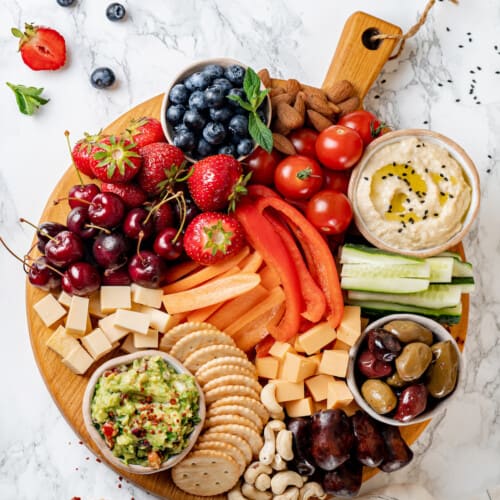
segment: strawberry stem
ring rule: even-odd
[[[68,148],[72,162],[72,166],[75,168],[81,186],[85,185],[84,184],[80,172],[77,168],[73,157],[70,141],[69,139],[70,133],[67,129],[64,133],[66,140]]]

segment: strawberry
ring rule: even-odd
[[[122,183],[130,180],[138,173],[142,165],[142,158],[134,144],[128,140],[113,135],[104,138],[97,144],[97,148],[90,163],[92,171],[97,178],[103,181],[113,183],[118,182]]]
[[[143,166],[137,178],[139,184],[146,193],[150,195],[156,195],[177,181],[178,176],[184,170],[184,155],[181,149],[163,142],[157,142],[145,146],[138,151],[143,158]]]
[[[210,265],[220,261],[226,257],[237,252],[243,247],[245,240],[242,227],[234,216],[215,212],[205,212],[198,215],[191,221],[186,230],[183,241],[186,254],[193,260],[203,265]]]
[[[91,165],[94,163],[93,156],[98,150],[98,143],[105,137],[100,134],[91,135],[85,132],[84,138],[80,139],[75,145],[72,151],[72,154],[75,165],[78,170],[91,178],[95,178]]]
[[[242,168],[239,162],[231,156],[223,154],[217,154],[219,155],[209,156],[194,164],[191,175],[188,179],[188,185],[191,196],[198,207],[203,211],[217,211],[223,209],[229,205],[230,210],[234,210],[235,203],[239,197],[247,192],[245,185],[248,179],[242,177]]]
[[[151,117],[143,117],[136,119],[132,119],[127,126],[123,136],[136,144],[139,149],[149,144],[166,141],[160,121]]]
[[[138,185],[130,183],[115,183],[101,182],[101,192],[110,192],[119,196],[123,201],[127,208],[134,208],[142,206],[147,199],[147,195]]]
[[[66,58],[66,47],[64,38],[54,29],[34,25],[25,23],[25,29],[24,33],[16,28],[12,28],[11,32],[16,37],[20,39],[19,48],[24,63],[33,70],[56,70],[60,68],[65,64]]]

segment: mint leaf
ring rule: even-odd
[[[249,116],[248,127],[249,133],[256,143],[269,153],[273,152],[272,151],[273,145],[273,138],[272,134],[270,130],[262,121],[256,112],[252,112]]]
[[[254,108],[251,104],[245,101],[238,95],[236,95],[232,94],[232,95],[225,96],[230,100],[237,102],[242,108],[250,112],[253,112]]]
[[[270,89],[265,89],[264,91],[260,91],[257,98],[255,108],[258,109],[269,93],[270,91]]]
[[[252,105],[254,109],[259,106],[255,104],[259,94],[259,90],[261,82],[258,76],[252,68],[247,68],[244,79],[243,84],[243,88],[248,100]]]
[[[36,110],[42,105],[46,104],[49,100],[42,97],[43,88],[29,87],[22,85],[17,85],[7,82],[6,83],[7,86],[12,89],[15,95],[17,104],[20,112],[26,115],[33,115]]]
[[[11,31],[12,35],[18,38],[21,38],[25,35],[19,29],[15,28],[11,28]]]

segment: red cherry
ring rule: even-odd
[[[101,284],[104,285],[113,285],[111,286],[123,285],[125,286],[130,284],[131,280],[126,267],[122,267],[120,268],[111,268],[107,269],[102,273]]]
[[[172,227],[164,229],[156,236],[153,247],[156,254],[168,260],[176,260],[182,255],[183,247],[182,235],[180,235],[175,242],[173,241],[178,231]]]
[[[84,239],[91,238],[95,237],[98,233],[98,229],[95,227],[88,227],[90,221],[88,215],[88,211],[87,207],[77,206],[70,211],[67,217],[67,225],[69,230],[77,234]]]
[[[98,290],[101,283],[101,279],[99,273],[95,267],[88,263],[80,261],[71,265],[63,275],[62,280],[62,287],[65,292],[72,295],[83,296],[87,296]]]
[[[100,193],[100,188],[95,184],[91,183],[86,185],[82,184],[75,185],[70,188],[68,195],[68,202],[71,208],[74,208],[78,206],[88,209],[89,205],[92,201],[95,196]]]
[[[134,239],[139,239],[139,237],[147,238],[153,233],[154,225],[153,217],[148,218],[149,212],[143,208],[135,208],[130,210],[125,217],[122,227],[124,234],[128,237]]]
[[[155,234],[166,228],[174,225],[175,217],[174,211],[169,203],[162,203],[159,207],[155,209],[153,215],[154,226]]]
[[[119,267],[125,264],[127,258],[126,255],[128,248],[128,246],[124,236],[120,233],[114,233],[110,234],[100,234],[95,240],[93,244],[92,251],[95,261],[101,266],[105,268]]]
[[[93,199],[88,208],[89,217],[91,222],[95,225],[106,228],[113,228],[119,225],[123,218],[125,211],[125,205],[120,197],[110,192],[98,193]]]
[[[135,254],[130,260],[128,266],[128,272],[133,282],[145,287],[152,288],[159,288],[164,280],[166,268],[164,261],[159,256],[152,252],[147,250],[142,250]]]
[[[62,268],[66,267],[82,258],[84,254],[84,246],[80,237],[76,233],[66,230],[58,233],[54,238],[47,242],[45,249],[45,255],[49,264]]]
[[[28,274],[28,278],[31,284],[46,291],[54,291],[60,288],[61,284],[61,277],[62,276],[46,265],[48,264],[47,259],[43,256],[39,256],[31,265]]]

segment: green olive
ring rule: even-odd
[[[433,355],[433,361],[427,372],[427,388],[430,394],[436,398],[443,398],[452,392],[456,385],[458,372],[458,355],[456,350],[451,341],[444,341],[434,344],[431,348]]]
[[[368,379],[362,385],[361,390],[363,397],[373,410],[379,414],[385,414],[390,412],[396,407],[397,399],[394,393],[386,383],[380,380],[374,379]]]
[[[394,372],[392,375],[386,378],[386,383],[392,387],[401,388],[408,384],[403,380],[401,378],[397,372]]]
[[[430,346],[433,341],[433,335],[431,331],[418,323],[407,320],[394,320],[384,325],[384,329],[395,335],[401,342],[406,344],[412,342],[421,342]]]
[[[416,380],[426,371],[432,360],[432,349],[427,345],[420,342],[413,342],[406,345],[401,353],[395,360],[396,368],[398,374],[403,381],[412,381]]]

